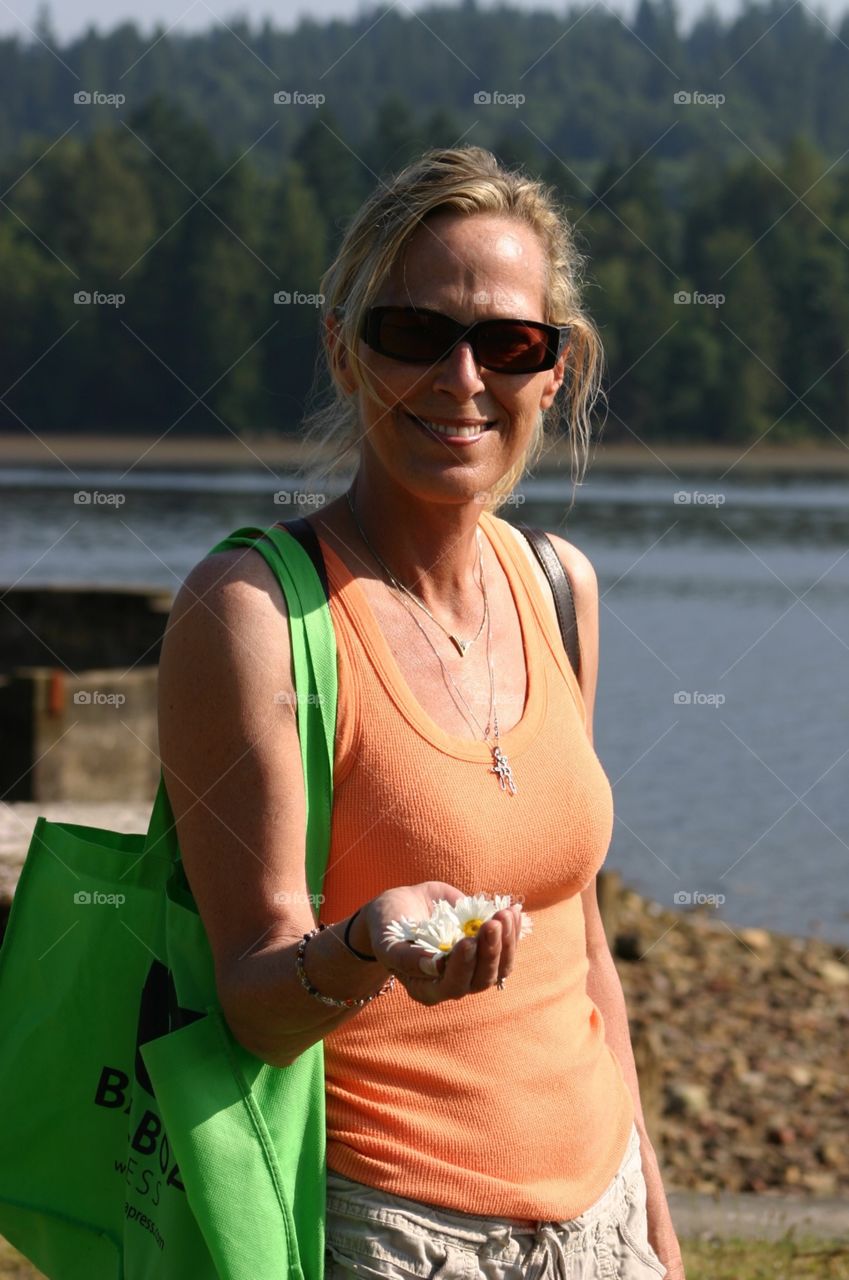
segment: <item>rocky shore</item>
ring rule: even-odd
[[[708,1192],[792,1193],[820,1197],[846,1196],[849,1186],[849,1146],[846,1141],[849,1100],[846,1085],[846,1053],[849,1042],[849,956],[843,946],[756,929],[732,927],[715,918],[709,908],[683,912],[668,910],[623,887],[607,873],[605,922],[628,1008],[646,1118],[669,1187]]]
[[[605,926],[626,998],[647,1124],[660,1159],[667,1188],[707,1193],[730,1192],[844,1198],[849,1192],[849,1094],[846,1087],[846,1054],[849,1043],[849,955],[841,945],[724,924],[705,907],[683,912],[669,910],[623,886],[613,870],[602,873],[599,895]],[[128,831],[145,830],[149,805],[0,804],[0,925],[4,922],[36,816]]]

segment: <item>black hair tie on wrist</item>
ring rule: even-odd
[[[344,935],[344,941],[349,950],[356,956],[362,960],[372,962],[376,962],[378,957],[371,955],[367,955],[354,948],[350,942],[349,937],[351,927],[361,909],[360,907],[351,917],[346,927]]]

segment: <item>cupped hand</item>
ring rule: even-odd
[[[476,937],[469,937],[456,944],[451,952],[434,959],[420,947],[406,942],[387,943],[383,936],[389,923],[404,916],[413,921],[429,919],[438,899],[446,899],[452,906],[464,892],[445,882],[428,881],[412,886],[401,886],[385,891],[368,904],[364,912],[369,932],[372,953],[404,986],[411,998],[422,1004],[433,1005],[485,990],[508,976],[514,966],[521,921],[521,907],[518,903],[499,911],[481,927]]]

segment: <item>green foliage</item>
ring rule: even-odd
[[[44,13],[36,42],[0,39],[0,315],[2,319],[0,429],[219,432],[296,431],[320,352],[315,293],[350,219],[374,186],[427,147],[473,142],[555,187],[588,258],[586,304],[605,341],[608,440],[846,440],[849,401],[849,170],[840,157],[849,128],[849,17],[832,33],[803,6],[748,2],[731,21],[708,8],[684,36],[673,0],[641,0],[630,25],[603,6],[560,14],[499,6],[483,21],[475,0],[406,14],[380,5],[349,22],[304,20],[290,33],[237,20],[196,35],[142,34],[129,22],[101,35],[93,29],[61,49]],[[124,107],[74,104],[80,88],[125,93]],[[676,104],[679,91],[726,94],[722,107]],[[474,101],[482,91],[525,95],[521,107]],[[124,296],[120,305],[80,305],[79,291]],[[298,93],[324,95],[319,105],[294,100]]]

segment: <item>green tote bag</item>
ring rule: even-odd
[[[324,1046],[320,1040],[284,1069],[268,1066],[245,1050],[230,1033],[217,1000],[212,953],[185,875],[162,776],[146,835],[132,835],[38,819],[14,899],[0,959],[0,1232],[52,1280],[323,1280],[325,1204]],[[297,716],[307,800],[306,871],[310,894],[321,892],[329,845],[337,687],[336,648],[320,549],[308,524],[294,520],[284,527],[239,529],[211,551],[255,546],[276,574],[287,601],[297,695]]]

